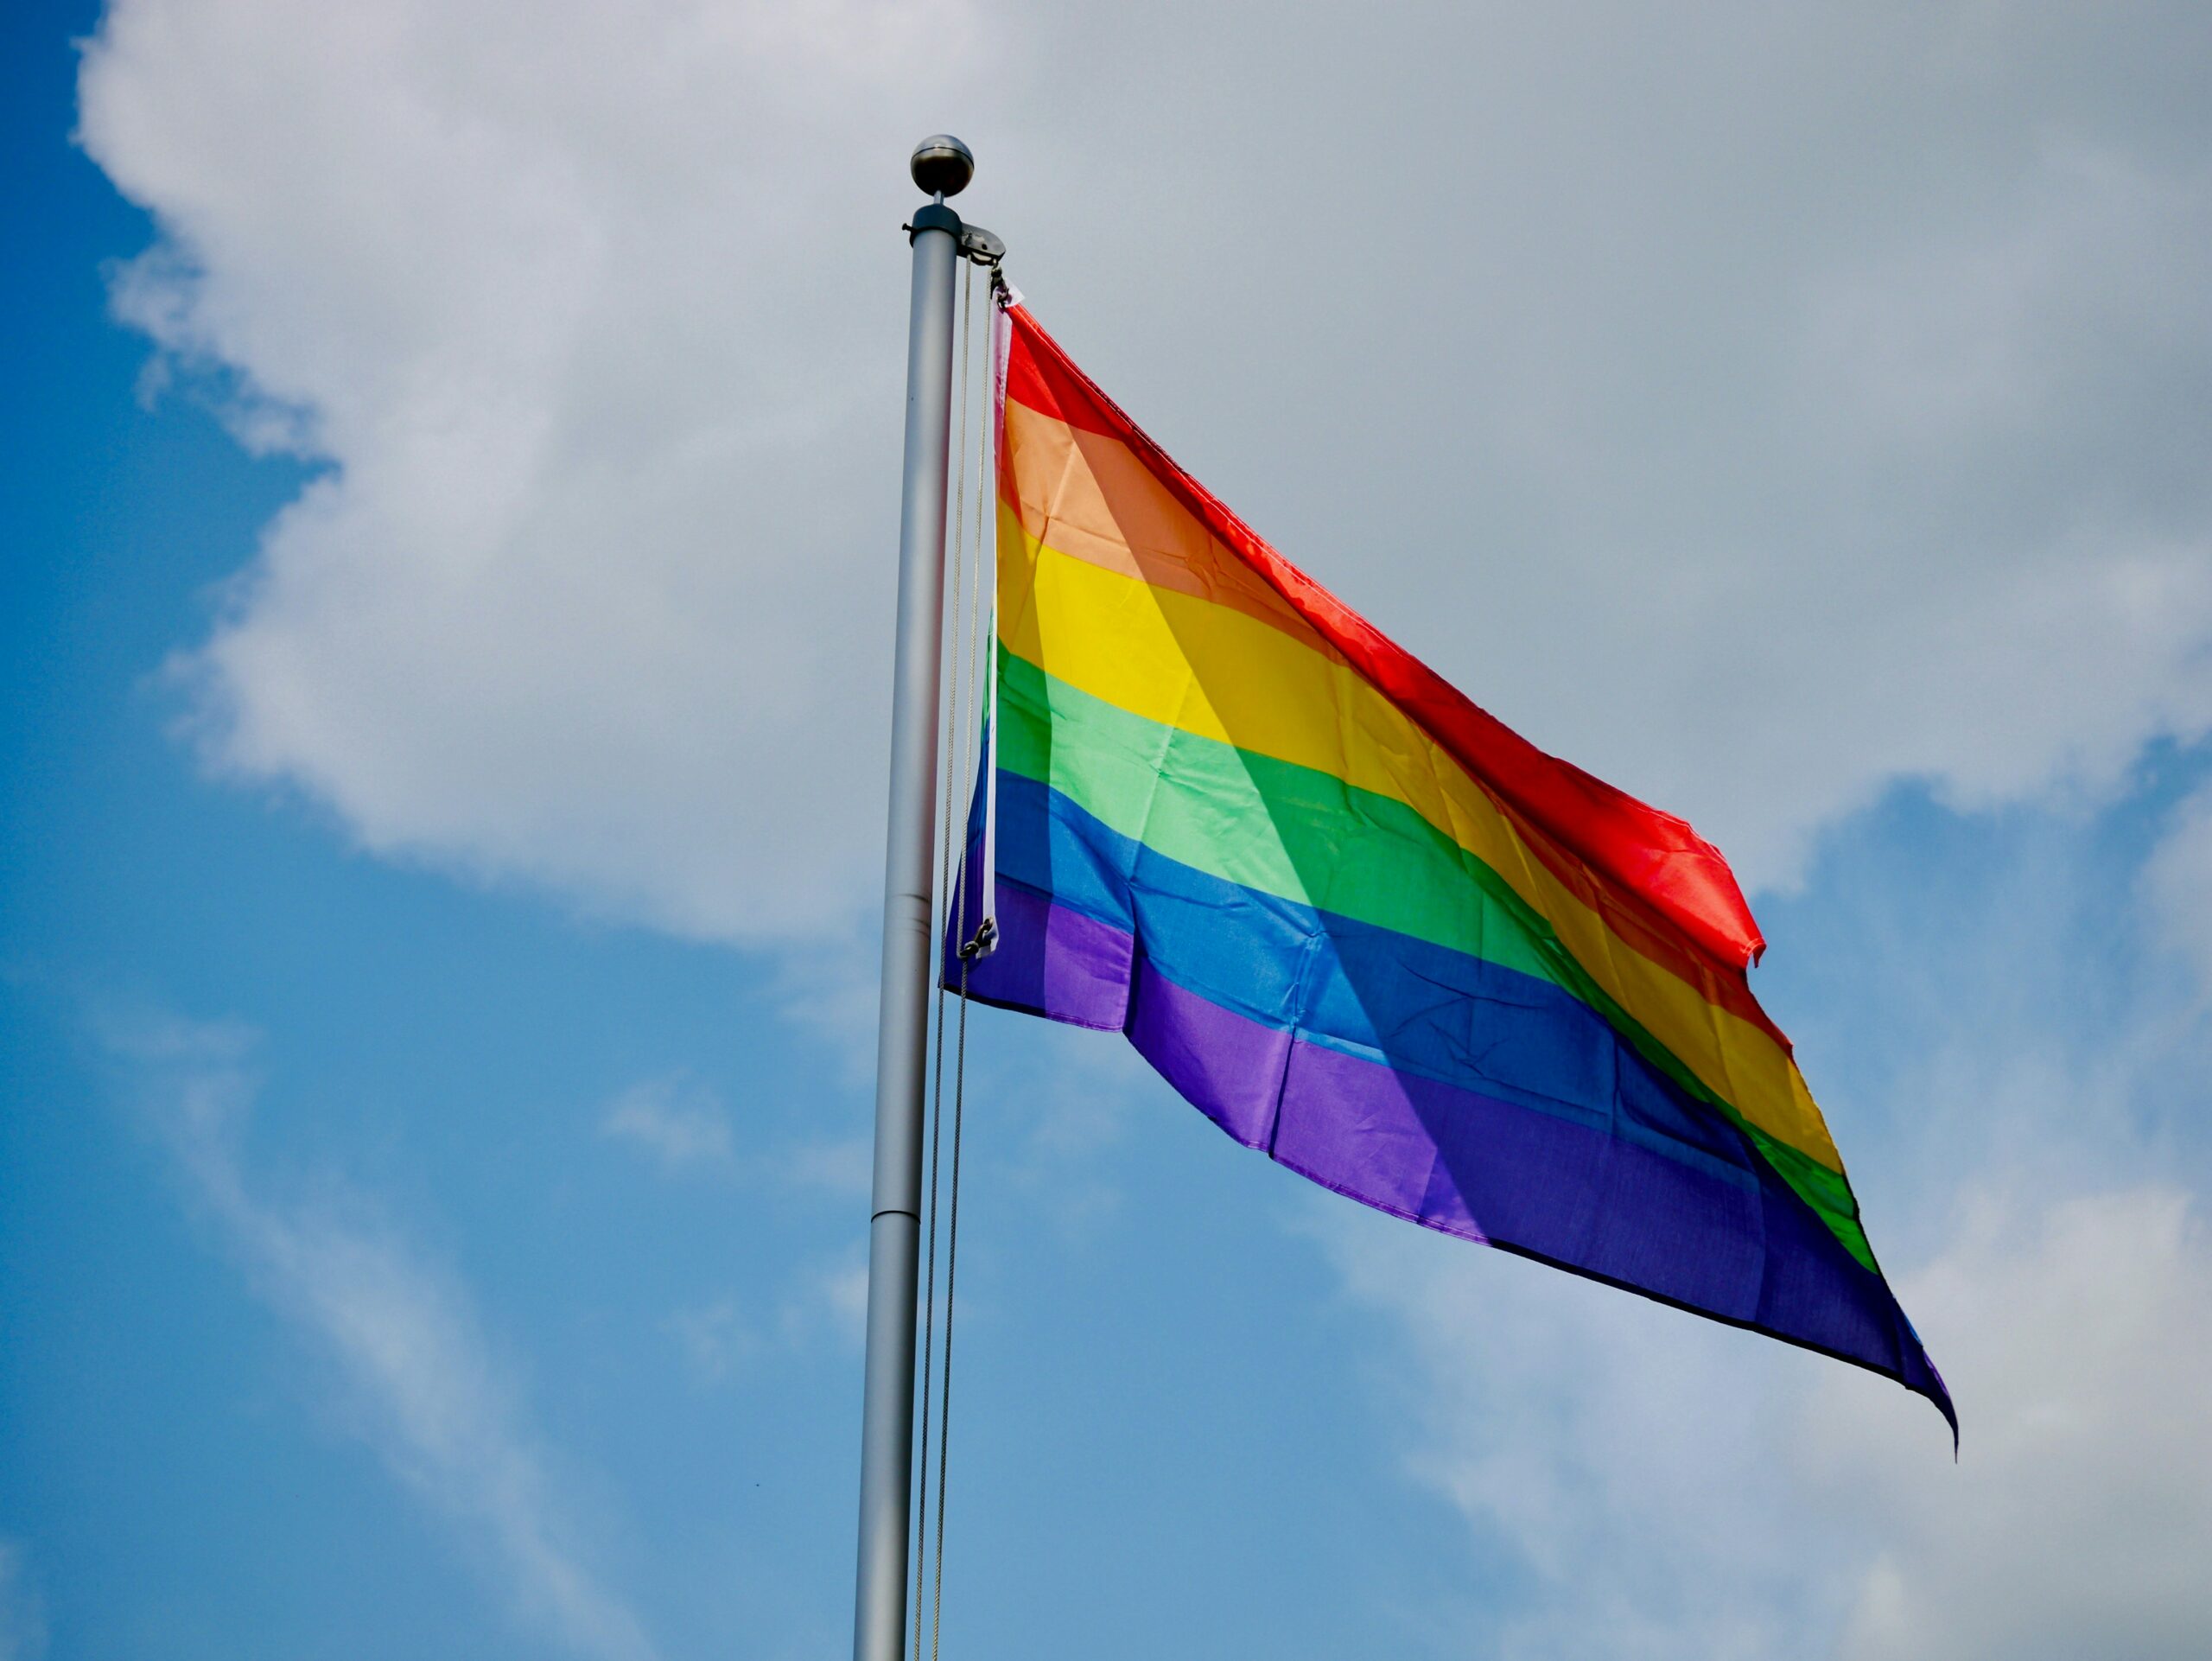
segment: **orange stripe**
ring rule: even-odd
[[[1009,494],[1027,534],[1067,556],[1240,611],[1278,628],[1336,660],[1342,659],[1287,600],[1191,512],[1122,440],[1036,411],[1010,397],[1006,401],[1005,451]]]

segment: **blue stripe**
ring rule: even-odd
[[[1166,979],[1249,1021],[1418,1077],[1562,1117],[1651,1149],[1743,1187],[1757,1187],[1764,1165],[1732,1124],[1690,1097],[1624,1043],[1601,1015],[1554,983],[1414,938],[1237,885],[1174,860],[1114,830],[1049,786],[1002,771],[999,778],[998,872],[1069,908],[1135,936],[1139,951]]]

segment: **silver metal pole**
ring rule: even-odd
[[[958,140],[940,134],[917,148],[911,164],[915,182],[936,199],[912,216],[912,268],[884,910],[854,1654],[856,1661],[899,1661],[903,1647],[909,1550],[920,1199],[928,1007],[936,951],[931,925],[935,792],[955,288],[963,222],[943,200],[963,188],[973,171],[972,156]]]

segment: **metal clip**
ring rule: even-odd
[[[986,917],[976,931],[974,938],[958,949],[958,955],[963,960],[972,962],[991,954],[996,947],[998,933],[995,920]]]

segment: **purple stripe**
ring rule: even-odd
[[[1233,1136],[1325,1186],[1376,1207],[1475,1241],[1514,1245],[1740,1320],[1754,1316],[1761,1276],[1759,1194],[1586,1127],[1469,1091],[1394,1072],[1384,1065],[1268,1030],[1179,988],[1140,964],[1128,1032],[1131,1041],[1180,1092]],[[1226,1054],[1252,1065],[1192,1068],[1187,1059]]]

